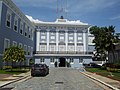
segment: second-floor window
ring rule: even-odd
[[[27,37],[27,33],[28,29],[27,25],[25,25],[25,31],[24,36]]]
[[[23,34],[23,23],[21,21],[20,26],[20,34]]]
[[[10,28],[11,26],[11,15],[8,11],[6,17],[6,26]]]
[[[18,31],[18,19],[16,17],[14,20],[14,30],[17,31]]]

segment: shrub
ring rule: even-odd
[[[12,69],[12,66],[3,66],[4,71],[5,70]]]
[[[106,70],[106,66],[102,66],[101,68],[102,70]]]
[[[112,72],[120,72],[120,69],[116,68],[113,68],[107,67],[107,71]]]

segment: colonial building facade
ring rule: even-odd
[[[62,67],[66,67],[66,63],[70,63],[71,67],[80,67],[82,63],[88,63],[92,61],[92,53],[94,49],[94,45],[92,42],[92,41],[94,38],[89,32],[90,25],[86,24],[88,23],[83,23],[79,21],[75,22],[73,22],[63,18],[63,17],[60,19],[58,19],[54,22],[44,22],[34,23],[29,20],[20,10],[11,0],[0,0],[0,66],[4,65],[3,64],[2,59],[4,51],[11,46],[18,46],[24,49],[26,53],[26,64],[29,65],[29,60],[33,57],[34,57],[35,63],[45,63],[51,67],[54,67],[54,63],[57,62],[57,65]],[[33,56],[33,52],[34,50],[34,54]]]
[[[24,49],[26,53],[26,63],[29,64],[29,59],[32,58],[33,54],[32,55],[33,49],[34,42],[33,44],[34,32],[35,28],[33,24],[28,19],[19,9],[11,0],[0,0],[0,66],[2,66],[2,61],[3,53],[8,47],[13,46],[18,46]]]
[[[62,19],[58,19],[54,22],[45,22],[35,23],[36,29],[36,36],[35,34],[36,40],[35,45],[36,49],[34,53],[35,63],[45,63],[51,67],[54,67],[54,63],[57,62],[58,66],[65,67],[66,67],[66,62],[70,63],[71,67],[80,67],[82,63],[88,63],[92,61],[92,53],[94,49],[94,45],[92,42],[92,41],[94,38],[89,32],[90,25],[86,24],[88,23],[77,22],[73,22],[69,21],[66,19],[60,18]]]

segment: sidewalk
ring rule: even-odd
[[[0,88],[8,84],[21,80],[27,78],[29,75],[30,77],[30,70],[29,72],[20,74],[18,75],[14,75],[7,77],[4,78],[0,80]]]
[[[120,81],[114,80],[100,75],[97,75],[97,74],[85,71],[86,72],[80,72],[87,76],[101,83],[106,85],[107,86],[108,86],[115,89],[112,90],[120,90]]]

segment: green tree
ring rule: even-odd
[[[13,62],[16,62],[14,63],[19,62],[20,64],[26,60],[25,55],[25,53],[23,49],[15,46],[11,46],[13,47],[7,48],[7,49],[4,53],[3,57],[3,61],[6,62],[11,62],[12,64],[13,67]]]
[[[102,60],[106,60],[106,58],[108,51],[112,51],[112,53],[114,57],[115,60],[114,49],[114,44],[118,42],[118,41],[115,35],[114,36],[115,32],[115,27],[114,26],[104,27],[100,27],[94,26],[90,28],[90,33],[94,35],[95,39],[94,37],[93,43],[95,43],[95,46],[96,52],[95,56],[98,61],[98,59]]]

